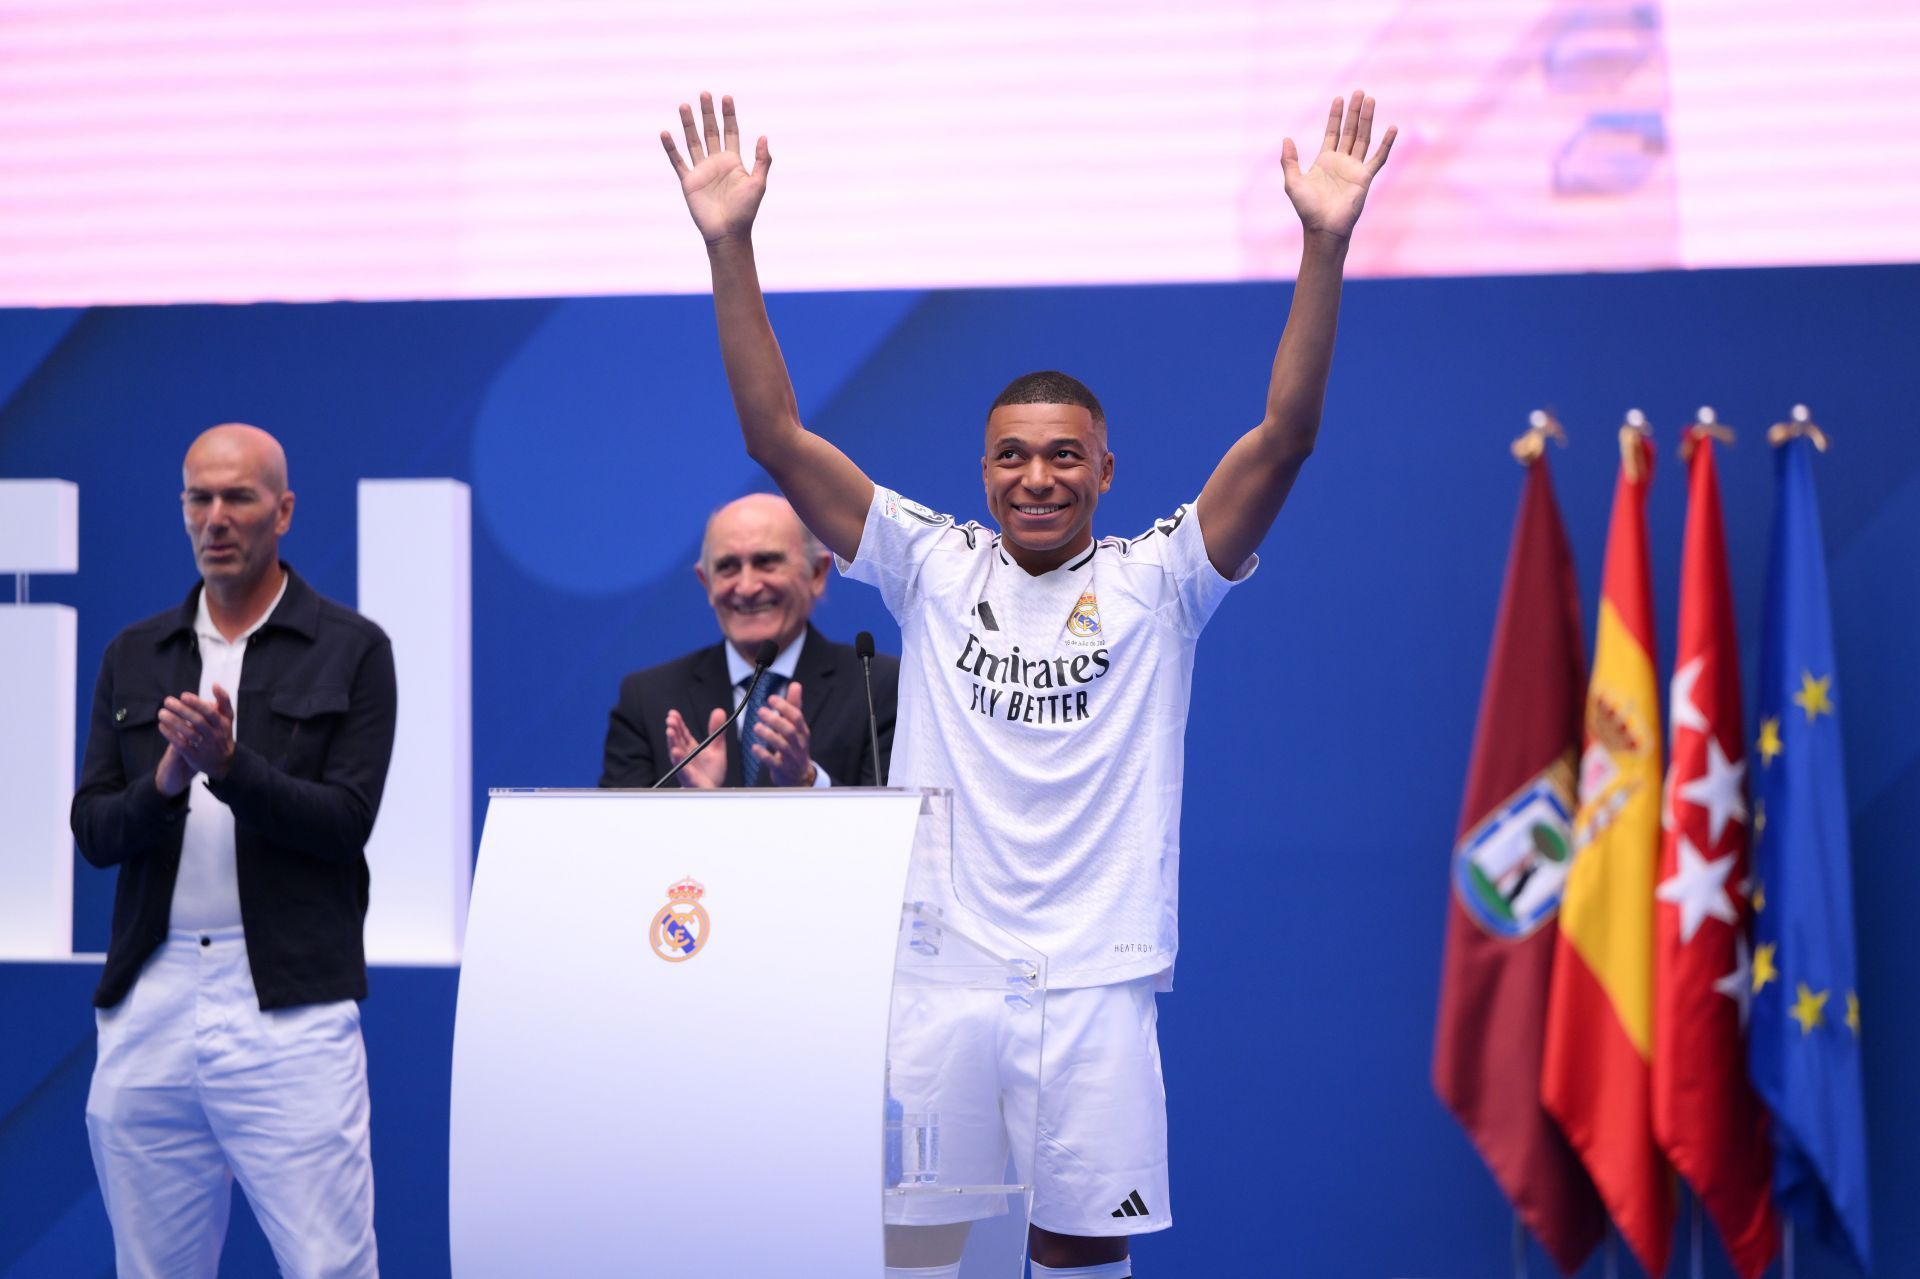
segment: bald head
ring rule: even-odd
[[[804,525],[787,499],[777,494],[754,493],[720,506],[711,514],[704,530],[700,558],[700,568],[705,569],[711,564],[716,528],[728,533],[743,527],[753,527],[773,536],[794,538],[802,559],[811,562],[825,555],[825,549]]]
[[[189,448],[183,466],[182,512],[202,577],[215,601],[247,601],[259,592],[271,593],[279,581],[278,541],[290,528],[295,496],[287,487],[287,462],[281,445],[269,433],[249,425],[228,423],[204,431]]]
[[[288,490],[288,469],[284,448],[271,434],[257,427],[241,423],[228,423],[209,428],[197,437],[189,449],[183,467],[183,478],[190,476],[197,464],[203,467],[218,464],[223,471],[248,475],[267,492],[276,497]]]

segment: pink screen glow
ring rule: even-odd
[[[1299,247],[1277,164],[1283,134],[1312,150],[1330,97],[1364,84],[1403,134],[1354,247],[1355,275],[1427,275],[1920,260],[1920,10],[1904,0],[1342,0],[1342,4],[996,0],[936,8],[887,0],[720,0],[705,5],[536,0],[176,0],[172,3],[14,1],[0,14],[0,306],[702,292],[705,262],[656,138],[701,87],[735,94],[748,132],[769,134],[776,164],[757,236],[771,289],[817,289],[1261,279],[1289,276]]]

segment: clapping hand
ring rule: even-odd
[[[796,682],[789,685],[784,696],[779,694],[771,695],[759,713],[755,744],[751,748],[754,754],[769,771],[774,784],[780,786],[804,786],[811,783],[814,766],[810,754],[810,730],[802,710],[804,688]]]
[[[236,748],[233,724],[233,707],[228,693],[217,683],[213,687],[214,699],[209,701],[189,692],[165,699],[158,717],[159,730],[169,746],[156,772],[156,784],[163,794],[177,795],[197,772],[219,780],[228,771]]]
[[[675,775],[680,786],[698,789],[712,789],[724,786],[726,777],[728,744],[724,733]],[[694,736],[679,711],[669,709],[666,725],[670,761],[675,767],[692,754],[700,739]],[[727,712],[719,707],[710,712],[707,731],[709,735],[716,733],[727,718]]]

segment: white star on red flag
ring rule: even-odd
[[[1746,761],[1731,761],[1722,750],[1716,736],[1709,734],[1707,739],[1708,755],[1706,772],[1679,786],[1677,792],[1680,798],[1708,810],[1710,821],[1709,842],[1717,845],[1727,821],[1731,816],[1745,823],[1747,810],[1742,793]]]
[[[1681,913],[1681,939],[1683,943],[1691,941],[1706,918],[1710,916],[1732,925],[1738,921],[1736,907],[1727,890],[1726,880],[1734,868],[1737,857],[1733,852],[1712,861],[1706,860],[1683,834],[1678,841],[1678,866],[1673,876],[1660,884],[1655,891],[1659,900],[1676,905]]]
[[[1751,954],[1747,939],[1743,933],[1736,931],[1735,940],[1735,969],[1714,982],[1714,990],[1734,1001],[1738,1009],[1740,1026],[1744,1032],[1748,1024],[1752,995],[1752,979]]]
[[[1708,720],[1694,701],[1694,687],[1704,669],[1705,656],[1698,656],[1675,671],[1670,684],[1670,722],[1675,734],[1684,729],[1702,732],[1709,732]]]

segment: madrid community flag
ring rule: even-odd
[[[1646,515],[1654,452],[1644,433],[1629,426],[1621,431],[1621,459],[1609,529],[1592,678],[1587,690],[1572,864],[1560,909],[1547,1019],[1541,1088],[1544,1104],[1578,1153],[1628,1247],[1649,1276],[1666,1273],[1676,1213],[1672,1176],[1654,1137],[1652,1115],[1654,879],[1660,852],[1661,723]]]
[[[1810,464],[1813,442],[1804,434],[1790,434],[1776,448],[1777,496],[1763,617],[1757,736],[1755,940],[1750,1058],[1753,1080],[1773,1115],[1774,1188],[1785,1211],[1866,1270],[1870,1264],[1867,1162],[1860,1054],[1861,1016],[1857,982],[1849,833],[1825,558]]]
[[[1451,871],[1451,891],[1433,1065],[1434,1088],[1470,1136],[1519,1216],[1564,1272],[1572,1273],[1604,1234],[1604,1214],[1597,1194],[1539,1097],[1542,1042],[1559,901],[1570,861],[1575,757],[1579,746],[1584,677],[1576,578],[1544,457],[1530,462],[1511,545],[1479,711]]]
[[[1655,1134],[1669,1161],[1693,1188],[1742,1279],[1756,1279],[1777,1252],[1779,1231],[1770,1192],[1772,1162],[1765,1111],[1748,1079],[1746,1044],[1753,979],[1748,932],[1753,883],[1749,876],[1746,774],[1739,666],[1721,506],[1711,435],[1698,426],[1688,433],[1690,481],[1669,715],[1672,736],[1655,918],[1653,1106]]]

